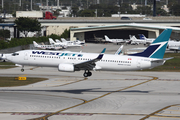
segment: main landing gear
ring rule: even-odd
[[[84,77],[88,77],[92,75],[92,72],[88,71],[90,70],[85,70],[84,75],[83,73]]]
[[[21,72],[24,72],[24,66],[22,66]]]

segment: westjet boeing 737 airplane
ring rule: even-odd
[[[72,72],[77,71],[84,70],[84,77],[87,77],[92,75],[91,70],[95,70],[114,71],[127,71],[138,70],[156,67],[164,64],[166,60],[171,59],[171,58],[163,58],[172,30],[173,29],[167,29],[163,31],[163,32],[147,49],[140,53],[133,54],[129,55],[120,55],[108,54],[104,54],[106,49],[105,47],[102,52],[100,54],[94,53],[73,52],[67,51],[61,51],[39,50],[24,50],[16,52],[12,54],[5,54],[1,56],[14,63],[22,65],[22,67],[21,71],[24,71],[23,67],[27,65],[31,66],[52,67],[56,67],[59,71],[68,72]]]

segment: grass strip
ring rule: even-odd
[[[22,86],[31,84],[42,81],[47,80],[47,78],[41,78],[27,77],[27,80],[19,80],[14,78],[18,78],[16,77],[0,77],[0,87],[9,87],[18,86]]]

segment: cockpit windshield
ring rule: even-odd
[[[12,56],[16,56],[20,54],[18,53],[13,53]]]

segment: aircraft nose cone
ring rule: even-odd
[[[0,53],[0,60],[2,60],[3,54]]]

